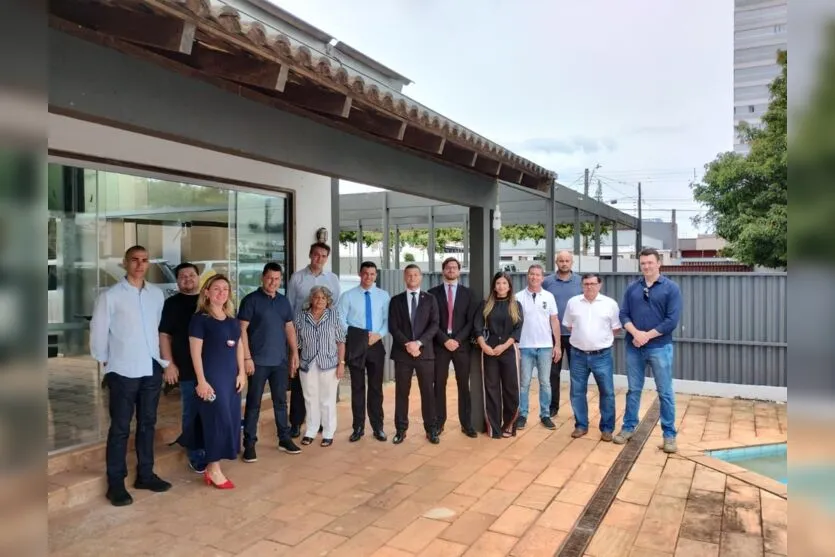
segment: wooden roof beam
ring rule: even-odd
[[[505,181],[517,184],[521,183],[523,175],[523,172],[515,169],[509,166],[503,164],[499,170],[499,178]]]
[[[502,165],[502,162],[492,159],[480,154],[477,154],[475,164],[474,162],[474,167],[479,171],[492,176],[498,176]]]
[[[445,147],[446,142],[445,138],[432,134],[414,126],[407,126],[402,140],[405,145],[437,155],[442,153]]]
[[[313,85],[308,86],[287,82],[280,98],[295,105],[320,113],[347,119],[351,113],[352,103],[352,98],[341,93],[328,91]]]
[[[228,80],[269,90],[283,92],[286,86],[289,70],[287,65],[273,63],[242,54],[234,54],[215,49],[202,44],[196,43],[193,49],[191,62],[200,70],[214,76],[223,78]]]
[[[477,153],[451,142],[446,142],[442,154],[444,159],[469,167],[474,167],[477,157]]]
[[[182,54],[191,54],[197,28],[194,23],[140,11],[134,11],[91,2],[68,2],[64,0],[50,0],[50,13],[65,20],[129,42],[150,46],[159,49]]]
[[[407,127],[406,121],[398,119],[385,117],[376,112],[372,113],[358,108],[356,108],[349,113],[348,121],[364,131],[386,138],[398,141],[402,141],[405,135]]]

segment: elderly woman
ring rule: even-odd
[[[302,445],[311,445],[321,425],[322,429],[321,447],[328,447],[332,445],[337,424],[336,403],[339,380],[344,376],[345,362],[345,333],[330,290],[324,286],[316,286],[311,289],[308,297],[295,318],[295,325],[301,353],[299,371],[304,395],[306,414],[306,431],[302,440]]]

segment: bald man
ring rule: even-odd
[[[573,261],[573,256],[571,252],[563,250],[556,255],[555,262],[556,270],[554,274],[547,276],[543,283],[542,287],[553,295],[556,300],[557,309],[561,328],[560,334],[561,340],[561,358],[551,366],[550,379],[552,393],[550,411],[550,416],[555,417],[558,412],[560,396],[560,374],[563,359],[568,357],[567,364],[570,360],[569,343],[570,331],[562,323],[568,301],[572,297],[582,295],[582,286],[581,277],[572,271]]]

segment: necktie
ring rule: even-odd
[[[536,293],[532,293],[533,302],[535,303],[536,299]]]
[[[413,340],[415,336],[414,328],[415,330],[415,320],[417,301],[416,296],[416,292],[411,292],[410,315],[410,320],[412,331]]]
[[[367,331],[372,332],[373,330],[372,313],[372,309],[370,293],[369,291],[365,291],[365,327]]]
[[[448,285],[447,304],[448,308],[447,321],[447,331],[452,333],[453,325],[453,308],[454,302],[452,285]]]

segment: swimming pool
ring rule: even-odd
[[[788,485],[787,443],[775,444],[708,451],[709,456],[731,463],[776,480],[786,485]]]

